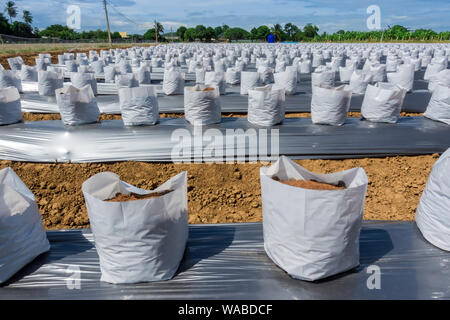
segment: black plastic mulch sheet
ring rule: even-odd
[[[42,121],[28,122],[5,126],[0,126],[0,159],[5,160],[32,162],[76,162],[150,161],[161,162],[194,161],[205,162],[236,161],[277,160],[279,154],[296,159],[323,159],[369,157],[396,155],[412,155],[441,153],[450,147],[450,125],[420,117],[404,117],[395,124],[375,123],[355,118],[348,118],[344,126],[313,125],[310,118],[287,118],[283,124],[269,128],[258,127],[249,123],[246,118],[223,118],[220,124],[201,127],[193,127],[183,118],[163,118],[156,126],[124,127],[122,120],[103,121],[99,123],[74,127],[64,126],[61,121]]]
[[[186,252],[177,275],[170,281],[124,285],[113,285],[99,281],[101,273],[92,235],[89,230],[64,231],[51,231],[47,232],[51,245],[51,251],[42,255],[20,271],[0,289],[0,299],[450,299],[450,254],[431,245],[421,235],[414,222],[369,222],[365,221],[360,236],[360,266],[352,271],[313,283],[292,279],[268,258],[263,247],[262,224],[192,225]]]

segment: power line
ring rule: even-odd
[[[119,10],[110,0],[106,0],[111,6],[112,9],[120,16],[124,19],[131,23],[139,26],[143,24],[140,24],[135,21],[121,12]]]

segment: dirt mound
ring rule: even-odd
[[[347,187],[345,187],[345,183],[341,181],[336,185],[329,184],[312,180],[298,180],[294,179],[286,180],[281,180],[277,177],[273,177],[274,180],[287,185],[300,188],[314,190],[343,190]]]

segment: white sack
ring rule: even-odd
[[[188,237],[187,176],[187,172],[182,172],[153,191],[149,191],[137,188],[120,180],[119,176],[110,172],[98,173],[83,183],[82,189],[94,238],[97,251],[100,259],[101,281],[117,284],[122,283],[134,283],[167,280],[171,279],[175,274],[183,257]],[[165,195],[155,198],[124,202],[107,202],[103,200],[112,199],[117,193],[128,194],[132,193],[145,194],[164,191],[173,191]]]
[[[31,66],[23,65],[21,70],[20,71],[20,79],[23,81],[33,82],[37,82],[38,80],[38,72],[36,68]]]
[[[412,91],[414,82],[414,66],[410,64],[408,65],[402,65],[398,66],[398,71],[394,73],[388,73],[387,76],[388,82],[392,84],[395,84],[403,88],[408,91]]]
[[[406,94],[406,90],[398,86],[380,82],[375,85],[368,85],[363,101],[361,109],[362,117],[370,121],[379,122],[396,123],[401,111],[404,99]]]
[[[300,61],[299,67],[300,73],[304,74],[308,74],[311,73],[312,69],[312,67],[311,60],[305,60],[301,62]]]
[[[310,172],[286,157],[282,156],[272,167],[261,167],[260,172],[263,218],[264,248],[269,257],[292,277],[303,280],[314,281],[353,269],[359,265],[359,239],[368,180],[365,172],[361,167],[330,174],[319,174]],[[307,180],[311,179],[322,182],[333,184],[343,181],[346,186],[346,190],[308,190],[283,184],[271,178],[276,177],[282,180],[290,179]]]
[[[22,120],[21,99],[18,89],[14,87],[7,87],[9,88],[0,89],[0,125],[7,125],[23,121]]]
[[[221,121],[221,104],[219,88],[217,86],[213,87],[213,90],[204,90],[211,88],[209,87],[200,85],[196,85],[193,87],[185,87],[184,92],[184,105],[185,119],[190,123],[194,125],[208,125],[222,122]]]
[[[259,73],[260,79],[260,83],[263,84],[268,84],[274,81],[274,78],[273,69],[269,67],[265,66],[260,66],[259,68],[258,66],[257,72]]]
[[[65,125],[79,125],[97,122],[100,113],[97,104],[94,94],[90,85],[87,85],[79,89],[78,89],[73,86],[69,86],[61,89],[56,90],[56,99],[64,126]]]
[[[159,110],[157,96],[153,87],[145,86],[146,87],[124,88],[120,88],[118,91],[121,110],[122,118],[123,121],[126,126],[149,125],[155,125],[159,120]]]
[[[39,95],[44,96],[55,96],[55,91],[58,89],[63,88],[64,84],[64,77],[60,74],[50,71],[39,71],[38,74],[38,87]]]
[[[312,87],[317,86],[334,86],[335,74],[335,72],[330,70],[324,70],[320,72],[313,72],[311,75],[311,81]]]
[[[248,94],[248,90],[255,88],[259,85],[259,82],[260,76],[258,72],[248,72],[242,71],[241,74],[241,83],[240,94],[242,95],[246,95]]]
[[[240,83],[241,76],[240,71],[235,68],[228,68],[225,74],[225,79],[227,84],[235,85]]]
[[[69,72],[77,72],[78,70],[78,65],[76,61],[74,60],[67,60],[65,61],[66,71]]]
[[[226,93],[226,87],[225,76],[223,72],[213,71],[215,72],[206,72],[205,75],[205,85],[208,86],[212,87],[217,86],[219,89],[220,95],[225,95]]]
[[[20,57],[8,58],[7,60],[10,67],[11,71],[16,72],[16,71],[20,71],[23,65],[24,65],[24,61],[23,61],[22,57],[18,56]]]
[[[0,171],[0,284],[6,281],[21,269],[41,254],[49,250],[50,246],[43,227],[40,213],[33,194],[21,180],[12,169],[8,167]]]
[[[352,67],[339,67],[339,71],[340,79],[341,82],[349,82],[352,74],[355,69]]]
[[[95,96],[96,94],[97,96],[97,82],[95,77],[93,73],[72,73],[70,77],[72,85],[77,88],[81,88],[87,85],[90,85]]]
[[[151,67],[145,66],[141,66],[138,70],[136,74],[137,79],[139,83],[139,85],[144,84],[151,84]]]
[[[428,89],[431,93],[432,92],[434,91],[437,85],[450,86],[450,69],[445,69],[436,74],[431,77],[428,85]]]
[[[115,67],[113,66],[105,66],[104,69],[105,83],[114,83],[115,81],[116,75],[118,75],[118,73]]]
[[[366,90],[367,86],[372,80],[372,75],[368,73],[366,73],[362,70],[354,70],[350,78],[350,82],[349,83],[348,88],[352,93],[357,94],[364,94]]]
[[[450,171],[450,149],[448,149],[439,159],[434,165],[430,174],[429,178],[417,209],[415,219],[418,227],[426,240],[437,247],[443,250],[450,251],[450,181],[449,177]]]
[[[430,119],[446,123],[446,124],[450,125],[450,86],[445,86],[437,85],[432,95],[426,110],[424,116]]]
[[[296,88],[297,80],[297,72],[292,70],[286,69],[286,71],[274,74],[275,87],[284,89],[286,95],[294,95],[296,92],[297,86]]]
[[[183,94],[184,87],[185,83],[185,75],[177,69],[175,68],[169,68],[171,69],[166,69],[164,72],[162,89],[165,94],[168,95],[174,95]]]
[[[285,106],[284,108],[285,94],[284,89],[274,87],[270,85],[263,86],[252,89],[248,91],[248,121],[253,124],[261,126],[273,126],[282,122],[285,118]]]
[[[440,63],[432,63],[427,66],[424,76],[424,80],[430,80],[431,77],[436,74],[445,69],[447,67]]]
[[[311,112],[311,116],[313,124],[325,124],[339,126],[344,124],[349,110],[352,93],[346,86],[343,85],[338,87],[331,87],[313,86],[312,89]]]
[[[115,77],[115,82],[117,89],[124,87],[128,88],[139,87],[139,83],[135,75],[131,73],[127,74],[117,74]]]
[[[19,92],[22,92],[22,85],[21,80],[17,75],[16,73],[10,70],[0,70],[0,89],[11,87],[16,87]]]

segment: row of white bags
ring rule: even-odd
[[[56,100],[61,114],[62,122],[66,125],[82,125],[97,122],[100,114],[96,99],[90,85],[85,85],[79,89],[73,86],[69,86],[56,90]],[[124,87],[119,89],[119,98],[123,123],[128,126],[149,125],[155,125],[159,120],[159,110],[156,92],[153,87],[147,86],[145,87],[134,87],[130,88]]]
[[[286,157],[282,157],[270,167],[262,167],[260,173],[263,216],[264,248],[269,257],[292,277],[303,280],[314,281],[353,269],[359,265],[359,239],[368,180],[365,172],[361,167],[330,174],[319,174],[310,172]],[[185,171],[151,192],[136,188],[122,181],[115,174],[106,172],[98,174],[84,182],[82,187],[102,272],[101,280],[112,283],[132,283],[170,279],[175,273],[183,256],[188,234],[187,213],[187,177]],[[0,283],[4,282],[38,255],[49,249],[34,196],[12,170],[8,168],[0,171],[0,239]],[[450,185],[447,178],[450,167],[450,150],[447,150],[434,166],[417,210],[416,221],[425,238],[433,244],[445,250],[450,250],[450,227],[447,208],[450,204]],[[346,188],[342,190],[311,190],[284,185],[272,178],[283,180],[313,180],[332,184],[345,183]],[[168,191],[168,193],[157,198],[126,202],[106,202],[118,194],[145,194]]]

